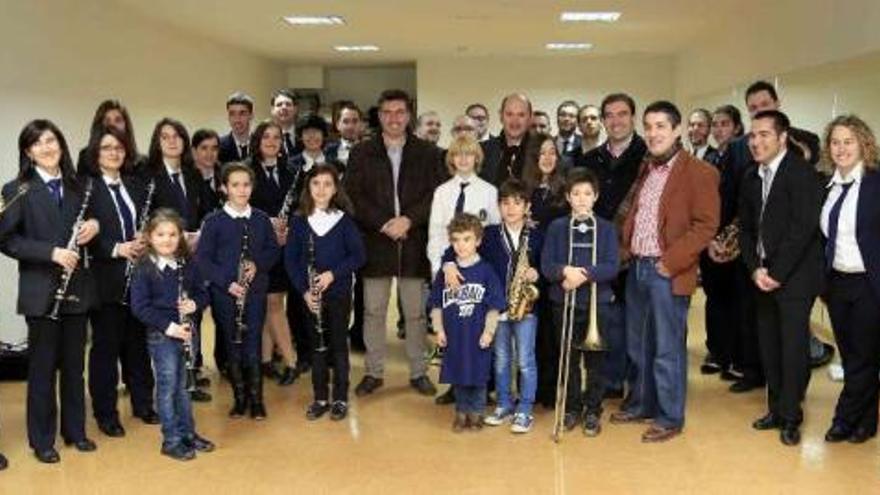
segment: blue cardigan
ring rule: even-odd
[[[350,296],[354,272],[364,265],[366,258],[365,248],[359,230],[350,215],[344,214],[340,220],[326,233],[322,236],[317,235],[312,229],[306,217],[298,215],[293,218],[284,257],[285,265],[289,277],[296,291],[303,295],[308,289],[309,283],[307,273],[309,250],[309,237],[314,235],[315,251],[315,267],[318,274],[330,270],[333,274],[334,280],[324,293],[324,298],[333,298]]]
[[[179,292],[177,269],[161,272],[153,261],[148,257],[144,257],[135,267],[132,277],[132,282],[130,291],[132,314],[150,330],[164,333],[171,322],[180,323],[178,307]],[[184,281],[183,285],[189,296],[197,305],[197,313],[203,310],[209,301],[197,266],[193,263],[187,263],[184,269]]]
[[[232,282],[237,281],[243,229],[240,221],[231,217],[221,208],[210,214],[204,221],[198,243],[196,258],[206,280],[225,293]],[[265,292],[268,288],[268,272],[278,260],[280,250],[269,217],[259,209],[252,208],[251,216],[247,221],[249,229],[249,249],[250,257],[257,267],[257,273],[249,289],[255,293]]]
[[[598,302],[603,303],[612,301],[611,282],[616,279],[619,268],[618,235],[615,226],[610,222],[595,215],[597,220],[598,236],[596,265],[592,266],[590,249],[576,249],[573,265],[585,267],[590,275],[597,283],[598,293]],[[568,264],[570,215],[555,220],[548,226],[541,258],[541,270],[549,284],[548,294],[553,303],[564,303],[564,291],[561,285],[563,279],[562,270]],[[577,289],[576,305],[581,306],[588,303],[589,282]]]

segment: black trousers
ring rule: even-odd
[[[604,393],[604,381],[601,375],[601,370],[605,352],[585,351],[580,350],[579,346],[584,340],[588,327],[588,311],[576,309],[574,314],[568,371],[568,382],[566,392],[566,413],[584,414],[602,414],[602,401]],[[553,304],[554,337],[558,348],[562,349],[562,341],[563,305]],[[587,377],[586,390],[582,390],[582,363],[586,367]]]
[[[57,322],[44,317],[25,317],[28,328],[28,352],[29,356],[27,402],[27,424],[29,444],[34,450],[45,450],[54,446],[58,423],[58,410],[56,386],[56,375],[60,371],[61,436],[66,440],[75,442],[85,439],[84,361],[87,316],[83,315],[63,315]]]
[[[309,312],[305,306],[302,296],[293,288],[288,291],[286,307],[286,313],[296,354],[297,367],[299,367],[312,362],[312,353],[314,346],[311,341],[310,329],[307,321]]]
[[[756,295],[758,340],[767,383],[769,411],[789,425],[798,425],[804,420],[801,406],[806,390],[810,373],[809,362],[809,318],[814,298],[777,299],[773,294],[764,293],[756,288]]]
[[[119,372],[120,363],[129,389],[132,410],[135,415],[140,416],[153,409],[153,393],[155,384],[146,343],[145,327],[131,314],[129,307],[116,303],[108,303],[89,313],[92,326],[92,338],[89,359],[89,392],[91,396],[94,417],[100,423],[119,422],[119,415],[117,407]]]
[[[880,397],[880,306],[880,299],[871,286],[866,274],[845,274],[834,271],[830,274],[827,300],[829,313],[844,369],[844,386],[838,399],[833,422],[849,430],[861,427],[871,433],[877,432],[878,414],[878,401]]]
[[[742,311],[740,305],[741,294],[738,290],[738,277],[744,276],[744,272],[736,261],[720,264],[713,261],[704,252],[700,259],[702,286],[706,296],[705,308],[706,344],[709,353],[723,369],[732,365],[738,368],[742,367],[742,349],[740,334]]]
[[[537,369],[537,380],[536,401],[548,407],[552,406],[556,399],[556,385],[558,374],[559,344],[557,333],[558,326],[554,326],[553,305],[547,296],[546,286],[541,288],[542,296],[537,302],[538,326],[536,337],[535,349]]]
[[[761,385],[765,383],[764,369],[761,359],[761,353],[758,340],[758,328],[756,298],[756,288],[747,269],[740,259],[734,262],[740,271],[740,276],[736,279],[740,300],[740,345],[742,356],[742,370],[745,381]]]
[[[228,331],[223,327],[224,323],[221,319],[217,318],[212,309],[212,318],[214,321],[214,344],[213,355],[215,360],[215,364],[218,370],[224,370],[227,366],[228,361],[227,352],[225,344],[225,335],[228,335]],[[211,299],[211,308],[215,306],[212,291],[209,290],[208,292]],[[197,363],[198,367],[202,367],[203,360],[199,359]],[[199,322],[200,326],[203,318],[203,314],[199,314]]]
[[[350,337],[353,347],[361,349],[365,348],[363,339],[364,313],[363,279],[358,271],[354,276],[353,293],[353,321],[350,330]]]
[[[333,385],[332,396],[334,401],[342,401],[347,402],[348,398],[350,367],[348,341],[348,327],[351,304],[351,298],[347,296],[324,300],[322,313],[324,333],[323,342],[327,349],[323,352],[312,351],[312,374],[313,390],[316,401],[327,401],[329,396],[329,363],[332,359],[333,375]],[[308,327],[312,341],[317,347],[323,340],[318,334],[315,322],[315,315],[308,311]]]

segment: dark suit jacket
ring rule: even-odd
[[[857,206],[856,221],[856,239],[865,268],[876,298],[880,300],[880,172],[875,171],[871,172],[866,170],[861,183]]]
[[[619,157],[614,158],[608,150],[607,141],[583,155],[583,159],[578,160],[576,167],[582,166],[593,172],[600,181],[600,194],[593,208],[597,215],[609,221],[615,221],[620,206],[632,187],[637,177],[647,149],[644,141],[639,135],[634,134],[629,146]]]
[[[276,217],[280,210],[285,197],[288,192],[293,185],[294,180],[297,174],[293,167],[278,160],[278,168],[277,172],[279,184],[278,187],[273,187],[261,164],[257,164],[249,158],[247,162],[254,172],[255,178],[253,191],[251,197],[250,204],[266,213],[270,217]],[[291,213],[296,210],[299,198],[298,194],[295,196],[296,200],[292,208]]]
[[[479,176],[497,187],[510,177],[507,167],[501,163],[506,143],[506,139],[503,132],[498,136],[493,137],[486,141],[480,143],[483,151],[484,157]],[[523,172],[529,163],[537,162],[540,144],[534,134],[527,132],[522,139],[520,153],[516,155],[513,165],[513,175],[518,179],[523,179]]]
[[[17,312],[25,316],[44,316],[49,313],[63,270],[52,261],[53,248],[66,246],[72,234],[72,228],[83,202],[83,190],[64,185],[60,210],[46,185],[36,173],[28,180],[29,186],[27,193],[8,207],[0,221],[0,248],[7,255],[18,260],[19,278]],[[84,314],[93,306],[96,300],[91,270],[85,263],[89,255],[84,254],[70,281],[67,295],[76,296],[77,300],[62,303],[61,314]],[[20,182],[16,179],[6,184],[2,190],[3,199],[8,202],[16,193]],[[84,219],[93,218],[88,209]],[[94,240],[89,246],[96,244]]]
[[[761,266],[757,251],[758,238],[762,238],[766,256],[764,265],[768,270],[769,276],[780,283],[782,287],[773,293],[778,298],[795,298],[814,297],[818,294],[823,269],[819,225],[819,218],[822,205],[818,178],[814,169],[799,156],[787,151],[774,177],[762,218],[761,214],[762,198],[762,181],[758,173],[758,165],[754,165],[747,170],[742,180],[738,217],[740,229],[739,241],[743,260],[750,275]]]
[[[159,208],[170,208],[176,211],[183,217],[187,232],[194,232],[199,230],[202,218],[209,212],[204,196],[204,184],[198,171],[191,169],[183,169],[184,186],[186,190],[186,204],[181,204],[175,191],[176,186],[163,165],[159,170],[150,170],[148,166],[141,167],[141,181],[148,183],[150,179],[155,179],[156,188],[152,204],[152,210]]]
[[[125,242],[123,231],[112,194],[109,188],[101,177],[96,177],[94,181],[94,185],[91,211],[100,224],[100,231],[93,252],[94,256],[93,267],[98,275],[96,282],[98,293],[98,297],[101,303],[116,303],[121,302],[124,288],[124,279],[126,259],[111,257],[115,244]],[[131,198],[135,208],[135,230],[140,223],[142,210],[146,199],[146,186],[139,177],[131,175],[122,177],[123,185]]]
[[[203,202],[202,207],[205,216],[216,209],[222,206],[225,202],[225,196],[221,189],[221,168],[219,164],[214,168],[214,174],[209,184],[204,178],[201,178],[202,186],[202,198]]]
[[[379,277],[398,276],[427,278],[431,274],[426,252],[429,214],[434,190],[439,183],[439,150],[436,146],[410,135],[403,149],[397,189],[400,202],[400,214],[409,218],[412,224],[406,238],[399,244],[379,231],[395,214],[392,165],[381,137],[362,142],[355,146],[350,155],[344,185],[354,205],[354,216],[361,230],[367,252],[367,261],[361,273],[367,277]]]
[[[661,260],[672,275],[673,294],[690,296],[696,288],[700,252],[707,247],[717,231],[720,215],[719,174],[712,166],[694,157],[682,149],[676,156],[661,196],[658,213],[659,244],[662,253]],[[628,259],[635,225],[635,217],[638,212],[638,198],[649,171],[649,165],[644,163],[634,187],[634,199],[623,225],[621,248]]]
[[[219,138],[219,154],[218,159],[220,163],[224,163],[244,161],[247,157],[240,157],[238,147],[231,132]]]

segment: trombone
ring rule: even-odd
[[[572,358],[571,354],[578,288],[566,292],[564,297],[556,393],[552,439],[559,444],[563,435],[569,374],[568,370]],[[578,221],[572,216],[569,223],[569,245],[567,264],[572,266],[575,261],[575,249],[590,249],[591,266],[595,267],[597,263],[597,222],[595,216],[591,215],[584,220]],[[598,326],[597,305],[598,290],[596,282],[593,278],[590,282],[588,327],[585,337],[575,348],[579,351],[605,351],[605,345],[601,337]]]

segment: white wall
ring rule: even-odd
[[[378,67],[325,67],[324,72],[324,102],[326,106],[335,101],[345,99],[352,100],[364,111],[376,104],[379,94],[386,89],[402,89],[416,96],[416,70],[414,66],[380,66]]]
[[[84,145],[95,106],[106,97],[119,98],[126,104],[133,118],[139,147],[145,152],[153,124],[163,116],[179,117],[189,128],[212,126],[224,132],[227,126],[224,105],[226,96],[237,88],[250,92],[258,100],[258,116],[267,114],[269,92],[285,83],[284,66],[236,49],[219,45],[161,25],[142,20],[110,2],[68,2],[30,1],[3,2],[4,12],[0,19],[0,91],[3,95],[3,117],[0,121],[0,183],[12,178],[17,170],[17,136],[24,124],[33,118],[44,117],[53,120],[65,134],[74,154]],[[4,257],[0,262],[0,275],[9,282],[0,286],[0,340],[8,342],[10,332],[19,334],[25,323],[14,312],[16,278],[13,263]]]
[[[467,105],[474,102],[483,102],[490,109],[491,131],[495,135],[499,130],[498,110],[502,97],[510,92],[524,91],[531,100],[534,108],[550,113],[555,131],[555,108],[562,100],[573,99],[581,104],[590,103],[598,104],[606,93],[622,91],[629,93],[637,100],[637,112],[655,99],[670,99],[675,96],[674,65],[671,58],[637,56],[613,57],[555,57],[533,58],[511,57],[461,58],[442,58],[420,59],[417,65],[419,111],[436,110],[444,123],[442,144],[448,142],[451,120],[463,112]]]

